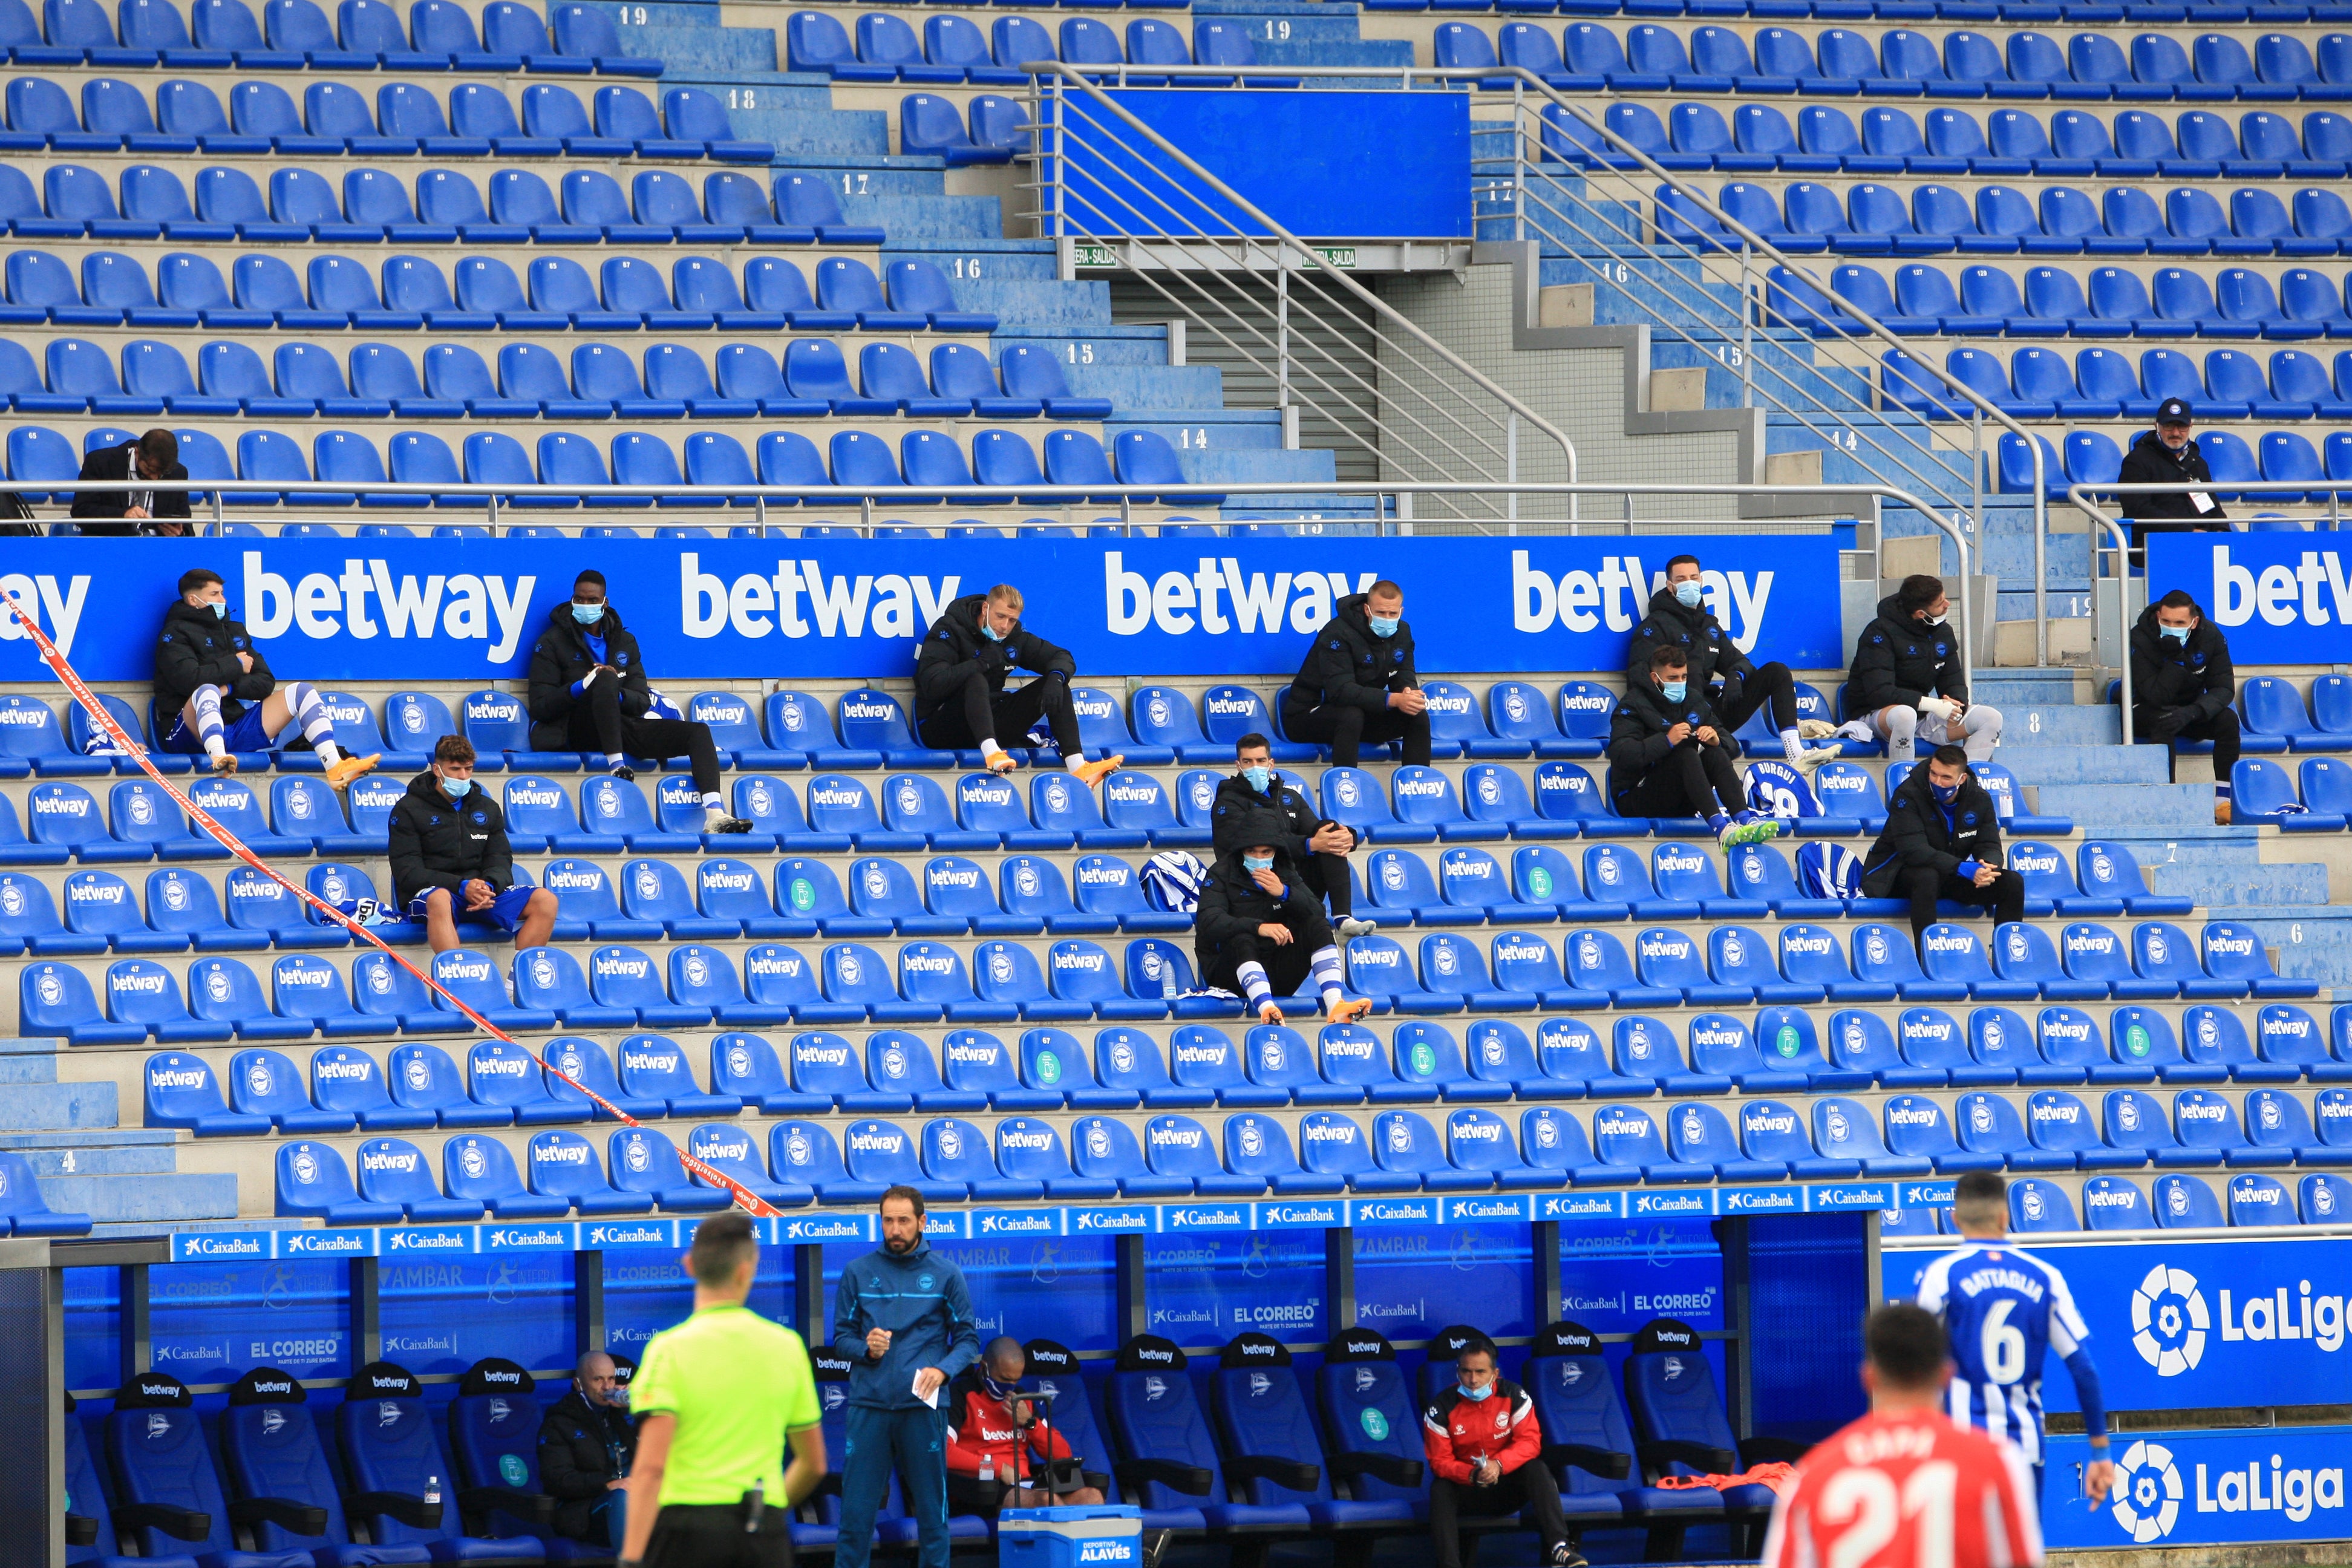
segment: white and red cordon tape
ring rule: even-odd
[[[124,730],[12,594],[0,593],[23,634],[37,645],[41,659],[97,726],[138,762],[144,773],[171,796],[189,818],[237,858],[269,879],[333,924],[338,924],[405,969],[486,1035],[521,1050],[548,1073],[572,1086],[602,1110],[627,1127],[641,1128],[641,1123],[488,1021],[364,926],[279,872],[247,847],[153,765],[143,744]],[[734,1204],[757,1216],[774,1217],[781,1212],[736,1180],[672,1143],[677,1156],[688,1173],[730,1194]]]

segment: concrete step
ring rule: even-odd
[[[1076,388],[1078,377],[1103,367],[1151,367],[1182,370],[1214,369],[1207,366],[1169,367],[1167,362],[1168,329],[1163,325],[1139,323],[1101,324],[1082,331],[1013,331],[1000,326],[991,343],[995,352],[1018,344],[1047,348],[1062,357],[1065,374]],[[960,297],[967,283],[957,281]],[[1083,289],[1087,285],[1074,284],[1067,287]]]
[[[2273,863],[2263,865],[2255,876],[2245,875],[2242,869],[2221,865],[2175,863],[2149,868],[2152,885],[2160,894],[2189,896],[2214,912],[2257,908],[2270,909],[2325,904],[2329,893],[2327,868],[2316,863]]]
[[[1169,417],[1192,418],[1225,414],[1221,372],[1212,365],[1172,367],[1162,364],[1072,364],[1066,362],[1063,370],[1074,394],[1110,397],[1120,418],[1150,421]]]
[[[24,1153],[39,1177],[64,1176],[116,1176],[173,1174],[178,1171],[175,1147],[168,1142],[21,1149],[17,1152]]]
[[[957,280],[954,285],[958,303],[967,309],[995,313],[1000,318],[999,339],[1040,332],[1066,333],[1112,331],[1108,283],[1097,280],[1056,281],[1046,279],[993,278],[983,275],[981,279]]]
[[[1281,452],[1282,432],[1276,410],[1175,408],[1155,409],[1120,405],[1114,420],[1105,423],[1104,438],[1107,443],[1129,429],[1150,429],[1160,435],[1181,453],[1190,450]],[[1321,478],[1321,474],[1300,474],[1301,479]]]
[[[53,1209],[89,1214],[94,1222],[153,1224],[234,1218],[237,1214],[237,1177],[226,1173],[181,1173],[160,1178],[153,1175],[75,1175],[44,1176],[40,1182],[43,1197]]]
[[[739,136],[774,143],[780,159],[805,159],[825,153],[887,155],[887,119],[879,111],[835,110],[824,107],[803,108],[794,101],[776,107],[732,110],[730,118]]]
[[[2211,826],[2213,796],[2210,785],[2149,783],[2123,786],[2107,784],[2055,784],[2040,786],[2037,798],[2041,814],[2072,818],[2078,826],[2094,825],[2102,832],[2128,826],[2145,829],[2170,826]],[[2069,748],[2018,748],[2021,753],[2044,750],[2063,755]]]
[[[2023,784],[2046,786],[2063,785],[2163,784],[2167,779],[2164,754],[2155,747],[2125,749],[2119,745],[2095,749],[2021,746],[2012,756],[2011,746],[2004,744],[1998,758]],[[2044,805],[2045,813],[2055,809]],[[2004,740],[2010,727],[2005,722]]]
[[[693,26],[653,26],[621,28],[624,53],[634,57],[663,59],[666,78],[673,69],[680,74],[737,76],[743,72],[774,72],[782,62],[777,36],[771,30],[719,27],[715,25]]]
[[[114,1127],[119,1121],[117,1089],[113,1083],[22,1083],[0,1088],[0,1126],[15,1130],[99,1129]]]
[[[2061,707],[2022,706],[1998,700],[1979,690],[1971,691],[1976,701],[2000,709],[2003,718],[2001,758],[2006,761],[2011,747],[2120,745],[2120,717],[2111,709],[2070,706]]]
[[[2345,921],[2341,907],[2319,903],[2300,907],[2271,908],[2244,917],[2273,954],[2277,970],[2284,975],[2317,981],[2325,987],[2352,987],[2352,922]]]

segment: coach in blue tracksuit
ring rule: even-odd
[[[874,1536],[874,1523],[896,1466],[907,1508],[918,1522],[920,1568],[948,1568],[950,1557],[946,1487],[947,1384],[979,1357],[976,1324],[967,1282],[957,1265],[931,1251],[923,1232],[924,1199],[915,1188],[898,1184],[880,1200],[884,1247],[847,1265],[835,1289],[833,1347],[852,1363],[836,1568],[866,1568]]]

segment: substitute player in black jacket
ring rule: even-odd
[[[1688,659],[1680,646],[1665,643],[1653,649],[1643,679],[1629,680],[1612,717],[1605,785],[1613,809],[1620,816],[1670,818],[1701,816],[1724,847],[1767,840],[1780,833],[1780,822],[1747,808],[1727,744],[1728,730],[1688,677]]]
[[[1970,762],[1989,762],[2000,739],[2002,717],[1998,710],[1970,702],[1961,662],[1958,629],[1948,625],[1949,601],[1941,579],[1927,574],[1905,577],[1896,593],[1881,600],[1876,615],[1859,636],[1850,674],[1846,702],[1849,717],[1868,721],[1874,735],[1885,741],[1889,762],[1913,761],[1917,742],[1960,744]]]
[[[1326,902],[1342,940],[1373,932],[1376,923],[1352,917],[1353,881],[1347,857],[1360,842],[1353,829],[1320,816],[1305,797],[1273,771],[1268,740],[1253,731],[1236,742],[1236,772],[1221,781],[1211,806],[1213,855],[1221,858],[1251,845],[1269,844],[1307,889]]]
[[[1727,751],[1738,754],[1738,742],[1730,737],[1756,713],[1769,707],[1770,721],[1790,763],[1801,767],[1816,766],[1838,754],[1835,745],[1808,749],[1800,735],[1794,677],[1785,665],[1775,661],[1758,668],[1740,648],[1706,606],[1699,558],[1683,553],[1666,563],[1667,585],[1654,593],[1645,617],[1635,626],[1627,658],[1628,685],[1647,679],[1650,655],[1659,647],[1675,645],[1687,656],[1690,685],[1708,697],[1713,710],[1723,721]]]
[[[207,757],[215,773],[234,773],[237,767],[236,753],[270,752],[285,734],[298,728],[318,757],[331,785],[341,791],[376,765],[379,756],[350,757],[338,747],[323,696],[310,681],[289,680],[281,692],[268,663],[242,622],[231,617],[221,576],[212,570],[197,567],[178,579],[180,595],[168,609],[154,657],[156,716],[176,715],[170,731],[160,737],[162,751]]]
[[[705,813],[704,832],[734,834],[748,832],[751,824],[730,814],[721,793],[717,751],[707,723],[650,716],[651,697],[640,647],[610,602],[604,575],[591,569],[579,574],[570,602],[555,605],[532,653],[528,685],[531,745],[538,750],[602,752],[613,775],[634,779],[628,755],[662,760],[687,756]]]
[[[2003,868],[1999,820],[1994,802],[1969,769],[1967,756],[1956,746],[1939,746],[1925,764],[1915,768],[1889,797],[1887,823],[1865,859],[1862,885],[1868,897],[1907,899],[1916,944],[1937,919],[1938,900],[1991,908],[1997,924],[2021,920],[2026,893],[2021,877]]]
[[[1275,997],[1293,995],[1311,976],[1320,991],[1326,1014],[1334,1022],[1353,1022],[1370,1011],[1370,999],[1347,999],[1343,989],[1343,961],[1318,900],[1293,875],[1282,876],[1274,846],[1259,843],[1219,858],[1203,883],[1196,910],[1195,956],[1202,984],[1244,994],[1248,1008],[1265,1024],[1281,1024],[1284,1016]]]
[[[1421,692],[1412,629],[1402,617],[1403,595],[1397,584],[1382,579],[1363,594],[1340,598],[1329,621],[1318,629],[1296,678],[1281,695],[1283,729],[1290,741],[1329,745],[1334,765],[1357,766],[1362,744],[1401,741],[1405,764],[1425,765],[1431,761],[1431,728],[1425,695]]]
[[[2236,697],[2233,664],[2225,636],[2203,616],[2201,605],[2186,591],[2175,589],[2145,609],[2129,638],[2134,741],[2167,744],[2169,763],[2177,741],[2210,742],[2216,791],[2215,821],[2221,826],[2231,822],[2231,774],[2241,751],[2241,726],[2232,704]]]
[[[439,737],[427,772],[415,776],[389,815],[389,857],[396,903],[410,920],[425,922],[432,949],[445,952],[460,945],[457,920],[492,924],[513,934],[518,950],[546,944],[559,909],[555,892],[517,884],[500,803],[472,781],[476,751],[462,735]]]
[[[1066,770],[1090,786],[1123,763],[1123,756],[1110,753],[1092,763],[1086,761],[1069,685],[1076,661],[1067,651],[1028,630],[1021,619],[1023,595],[1012,584],[996,584],[984,595],[969,595],[950,603],[927,633],[919,654],[915,677],[916,728],[924,745],[941,750],[979,750],[989,772],[1010,773],[1019,765],[998,737],[1023,737],[1042,716],[1050,724]],[[1007,678],[1013,668],[1034,670],[1039,678],[1008,692]]]

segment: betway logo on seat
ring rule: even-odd
[[[1496,963],[1538,963],[1549,957],[1551,952],[1547,945],[1536,942],[1507,941],[1498,944],[1494,952]]]
[[[1033,1152],[1044,1152],[1053,1147],[1053,1138],[1050,1132],[1044,1131],[1034,1132],[1015,1131],[1003,1132],[999,1139],[1000,1146],[1004,1149]]]
[[[1148,1129],[1148,1141],[1152,1147],[1197,1148],[1202,1144],[1202,1134],[1198,1128],[1177,1128],[1163,1126],[1154,1126]]]
[[[649,973],[650,963],[646,959],[607,954],[597,956],[593,961],[594,973],[600,976],[642,977]]]
[[[314,968],[307,966],[282,968],[277,974],[277,984],[281,987],[308,987],[321,988],[331,985],[334,977],[331,971],[321,968]]]
[[[865,804],[866,796],[862,788],[827,784],[823,786],[813,786],[810,792],[811,805],[849,807]]]
[[[1480,1121],[1456,1123],[1450,1130],[1455,1142],[1495,1142],[1504,1130],[1499,1122]]]
[[[1444,780],[1421,777],[1399,779],[1395,784],[1396,793],[1401,796],[1416,797],[1437,797],[1444,789]]]
[[[1053,966],[1058,971],[1075,971],[1097,972],[1103,969],[1107,954],[1097,952],[1056,952],[1052,956]]]
[[[1157,800],[1160,796],[1157,784],[1147,783],[1139,784],[1119,779],[1108,784],[1106,790],[1107,797],[1111,801],[1125,804],[1143,804]]]
[[[533,1162],[539,1163],[584,1164],[591,1158],[593,1152],[585,1143],[565,1143],[555,1145],[537,1145],[530,1152]]]
[[[420,1166],[418,1157],[415,1152],[363,1152],[361,1157],[361,1169],[364,1172],[413,1172]]]
[[[44,816],[81,816],[88,815],[94,803],[84,795],[37,795],[30,803],[35,815]]]
[[[909,952],[902,956],[901,966],[907,973],[923,974],[945,974],[950,973],[955,965],[952,956],[948,954]]]
[[[485,1056],[477,1058],[472,1065],[475,1076],[506,1076],[520,1078],[527,1075],[530,1070],[530,1064],[523,1057]]]
[[[681,1059],[678,1055],[624,1050],[623,1066],[625,1070],[669,1073],[680,1070]]]
[[[202,1088],[207,1081],[207,1075],[203,1069],[152,1069],[148,1075],[149,1088],[158,1089]]]
[[[170,983],[168,975],[162,973],[110,973],[108,978],[110,990],[116,993],[161,994]]]
[[[1766,1132],[1787,1133],[1795,1130],[1796,1118],[1790,1113],[1772,1113],[1763,1114],[1748,1112],[1742,1115],[1743,1129],[1749,1132]]]
[[[1937,1117],[1933,1110],[1914,1106],[1891,1106],[1886,1113],[1888,1123],[1897,1126],[1927,1128],[1935,1125]]]
[[[1924,938],[1924,945],[1929,952],[1956,953],[1972,951],[1974,944],[1973,938],[1963,934],[1936,933]]]
[[[747,891],[754,886],[755,878],[751,872],[716,868],[706,866],[699,873],[699,879],[703,888],[730,891]]]
[[[125,885],[110,881],[103,883],[78,882],[68,885],[68,901],[77,904],[116,904],[121,902],[125,895]]]
[[[2065,1102],[2049,1102],[2037,1100],[2030,1106],[2029,1114],[2035,1122],[2073,1124],[2082,1120],[2083,1109],[2078,1103]],[[2187,1109],[2183,1107],[2183,1115],[2187,1114]]]
[[[929,884],[935,888],[973,888],[980,885],[981,875],[975,868],[942,868],[934,866],[928,868],[926,874]]]
[[[997,1053],[992,1048],[952,1042],[946,1047],[946,1058],[951,1064],[992,1064],[997,1058]]]
[[[1358,1139],[1358,1130],[1352,1122],[1332,1121],[1309,1121],[1302,1127],[1302,1135],[1305,1142],[1312,1143],[1332,1143],[1344,1146],[1353,1144]]]
[[[1690,1032],[1689,1042],[1693,1047],[1734,1047],[1741,1042],[1741,1032],[1737,1028],[1716,1025],[1694,1026]]]
[[[843,719],[874,721],[887,721],[895,715],[895,704],[867,700],[844,700],[840,710]]]
[[[1192,1044],[1175,1046],[1173,1053],[1175,1062],[1179,1065],[1214,1065],[1223,1063],[1226,1056],[1226,1047],[1220,1046],[1213,1047]]]
[[[1643,938],[1638,943],[1638,955],[1644,958],[1679,958],[1690,953],[1691,944],[1686,938],[1669,936]]]
[[[1076,879],[1080,886],[1123,885],[1129,879],[1129,868],[1123,864],[1087,863],[1080,865],[1076,871]]]
[[[859,1131],[851,1134],[848,1142],[851,1151],[862,1152],[898,1152],[905,1148],[906,1139],[900,1134],[869,1131]]]
[[[688,638],[710,639],[728,632],[746,639],[865,637],[918,638],[961,593],[961,576],[825,574],[821,562],[777,560],[773,573],[745,573],[728,580],[701,569],[698,552],[683,552],[677,557],[682,629]]]
[[[517,806],[541,808],[553,807],[562,804],[563,796],[557,790],[517,783],[509,784],[503,796],[504,804],[511,808]]]
[[[756,975],[772,975],[797,976],[803,973],[804,962],[794,955],[754,952],[747,960],[750,972]]]
[[[1811,934],[1799,932],[1784,935],[1784,950],[1791,953],[1818,956],[1827,954],[1833,950],[1833,938],[1827,933]]]
[[[319,1061],[314,1064],[314,1075],[322,1079],[363,1081],[371,1076],[373,1070],[372,1061],[342,1059]]]
[[[2177,1107],[2179,1117],[2184,1121],[2221,1121],[2229,1115],[2226,1102],[2205,1100],[2189,1100],[2185,1099]]]
[[[846,1065],[849,1060],[849,1052],[846,1047],[832,1047],[796,1045],[793,1048],[795,1063],[825,1065],[837,1067]]]

